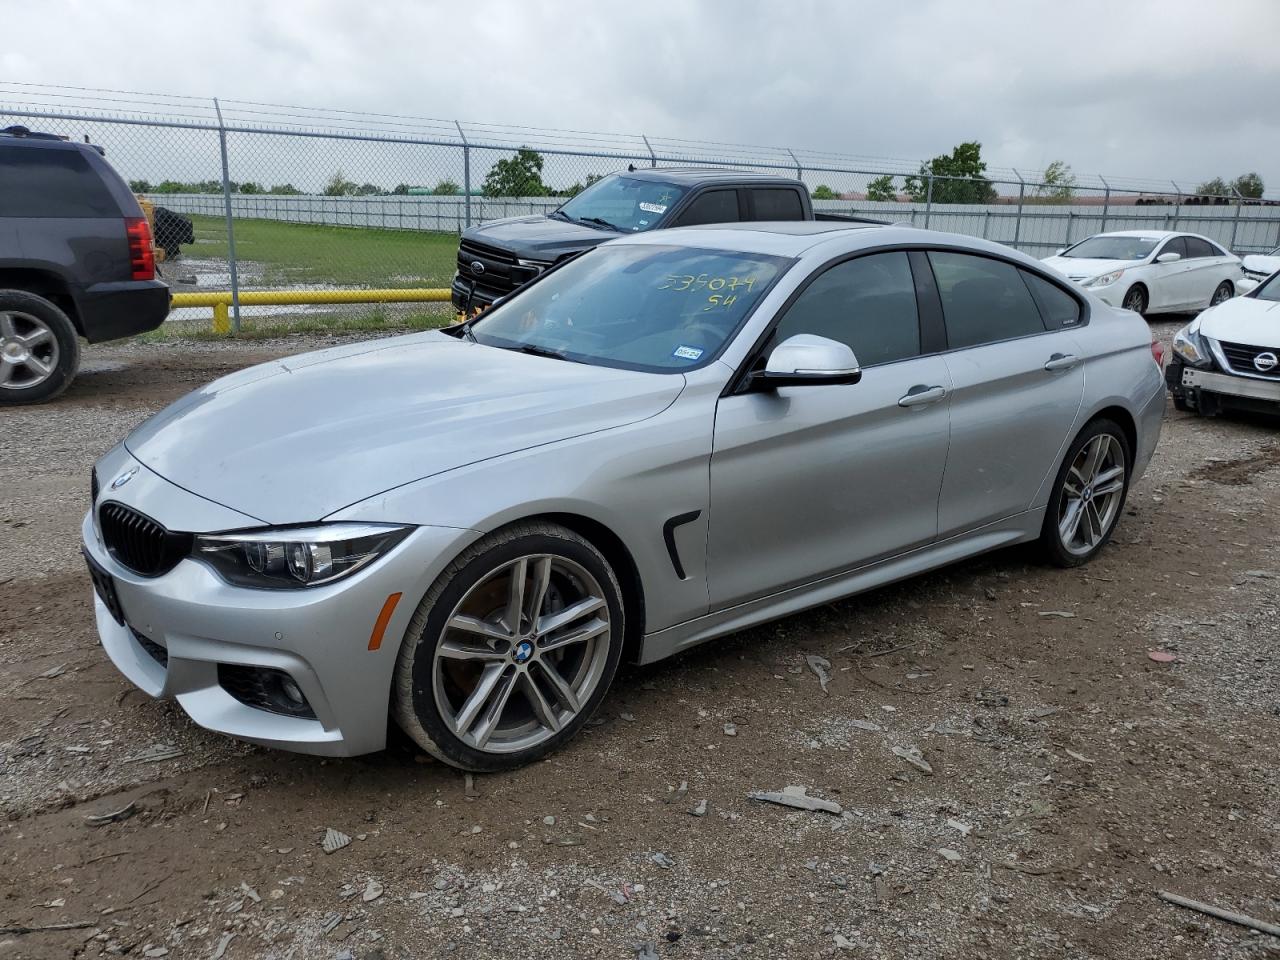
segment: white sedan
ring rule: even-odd
[[[1258,286],[1269,277],[1280,271],[1280,246],[1266,254],[1257,254],[1244,257],[1243,264],[1244,276],[1238,285],[1239,293],[1247,293]]]
[[[1110,304],[1143,314],[1198,311],[1223,302],[1233,297],[1244,274],[1240,259],[1205,237],[1187,233],[1139,230],[1096,234],[1042,261]]]

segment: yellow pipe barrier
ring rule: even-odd
[[[269,306],[409,302],[450,302],[452,292],[446,288],[411,288],[407,289],[355,289],[300,291],[242,291],[239,296],[240,306]],[[230,333],[231,292],[210,292],[172,294],[172,307],[212,307],[214,316],[213,330],[219,333]]]

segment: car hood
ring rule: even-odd
[[[630,423],[656,415],[673,402],[685,384],[683,375],[633,372],[517,353],[430,332],[306,354],[243,370],[187,395],[143,424],[125,441],[130,452],[151,470],[184,489],[271,524],[311,522],[393,487],[489,458]]]
[[[1199,318],[1199,330],[1201,334],[1215,340],[1280,349],[1280,302],[1263,300],[1252,297],[1236,297],[1202,313]]]
[[[553,260],[562,255],[586,249],[621,235],[616,232],[539,215],[533,215],[493,221],[470,229],[463,234],[464,238],[506,249],[522,259]]]
[[[1280,256],[1260,255],[1249,255],[1243,258],[1242,264],[1245,270],[1262,274],[1269,275],[1280,269]]]
[[[1129,269],[1142,265],[1143,261],[1072,258],[1055,256],[1044,259],[1043,263],[1071,279],[1086,280],[1121,269]]]

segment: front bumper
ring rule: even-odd
[[[477,533],[454,528],[419,527],[387,556],[349,578],[327,586],[295,590],[256,590],[229,585],[204,564],[189,558],[154,580],[138,576],[114,561],[100,540],[90,512],[82,523],[84,551],[112,577],[126,623],[118,623],[100,597],[94,593],[96,623],[102,645],[115,666],[140,689],[154,697],[172,698],[202,727],[263,745],[314,754],[348,756],[379,750],[385,746],[392,677],[402,638],[419,601],[440,571]],[[271,712],[238,699],[219,681],[219,664],[283,671],[296,682],[314,713],[314,719]],[[377,650],[369,650],[372,629],[389,595],[402,593]]]
[[[1171,362],[1166,371],[1166,383],[1171,394],[1204,414],[1213,414],[1223,407],[1269,413],[1280,413],[1280,381],[1238,376],[1196,368],[1179,362]]]

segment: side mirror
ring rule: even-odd
[[[1156,263],[1170,263],[1178,261],[1182,258],[1179,253],[1170,251],[1163,253],[1156,257]]]
[[[854,353],[848,345],[820,336],[809,334],[798,334],[777,345],[770,353],[764,370],[753,375],[749,384],[753,389],[771,390],[785,386],[855,384],[861,379],[862,372]]]

